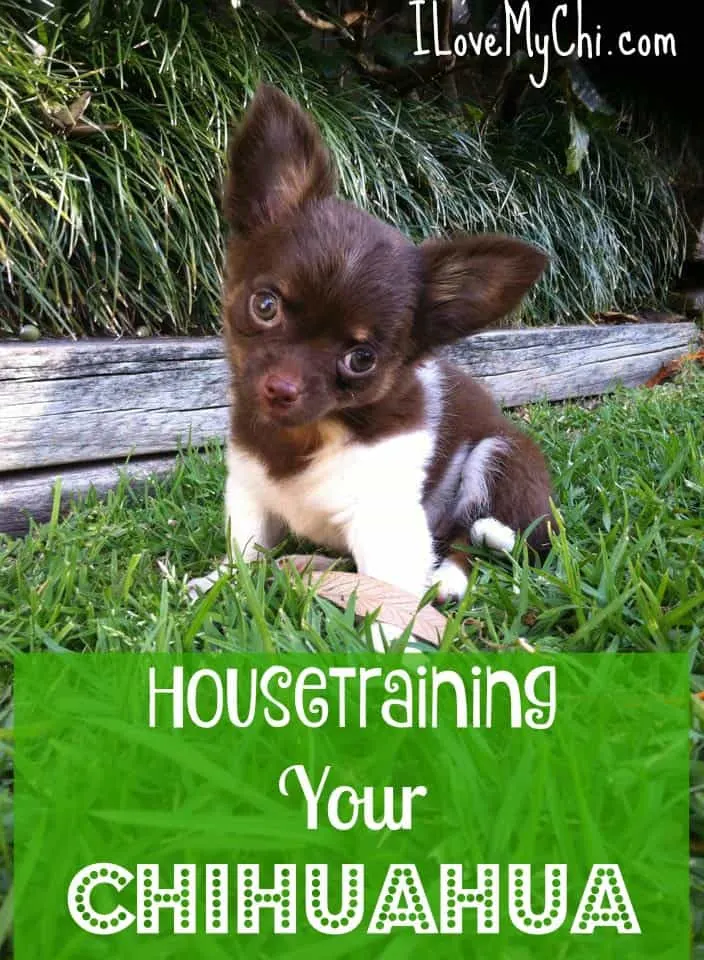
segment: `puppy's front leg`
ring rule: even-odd
[[[253,491],[252,479],[243,464],[239,463],[237,455],[231,450],[228,455],[228,474],[225,493],[225,519],[227,532],[233,557],[239,549],[245,562],[251,562],[260,555],[259,548],[269,549],[281,541],[286,531],[284,523],[269,513]],[[230,569],[227,557],[215,570],[204,576],[190,580],[188,585],[189,598],[194,599],[209,589]]]
[[[284,524],[268,512],[254,492],[248,478],[242,476],[239,471],[231,466],[228,475],[225,494],[225,520],[233,556],[238,549],[242,554],[244,561],[248,563],[256,559],[260,554],[258,547],[266,549],[273,547],[283,538],[285,531]]]
[[[420,599],[428,588],[433,562],[433,545],[425,513],[420,505],[415,503],[405,506],[397,500],[368,505],[357,510],[347,530],[349,546],[355,560],[358,572],[392,584]],[[384,653],[391,642],[401,636],[404,631],[399,627],[378,623],[372,625],[371,637],[373,650]]]
[[[358,509],[348,528],[349,545],[359,572],[387,582],[413,594],[420,599],[429,586],[434,557],[432,539],[424,510],[419,503],[405,504],[393,501],[362,505]]]

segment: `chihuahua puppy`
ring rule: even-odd
[[[257,557],[259,548],[273,548],[289,531],[354,558],[359,571],[420,596],[437,581],[442,599],[465,593],[467,556],[461,547],[472,542],[503,550],[512,548],[516,534],[537,521],[527,539],[538,552],[547,549],[550,483],[543,457],[534,443],[503,416],[490,395],[463,371],[432,355],[434,350],[484,327],[515,308],[547,264],[544,253],[514,238],[487,235],[428,240],[417,247],[394,228],[337,197],[334,164],[312,119],[280,91],[264,85],[257,92],[230,144],[224,208],[230,229],[223,302],[224,336],[232,377],[231,433],[227,453],[226,517],[230,535],[247,562]],[[213,582],[213,575],[194,582],[201,587]]]

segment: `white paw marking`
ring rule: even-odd
[[[204,576],[189,580],[186,584],[189,600],[194,603],[202,595],[208,592],[221,577],[229,572],[229,567],[223,564],[215,570]]]
[[[437,600],[442,603],[449,599],[457,600],[463,597],[466,591],[468,579],[464,571],[453,561],[447,559],[442,562],[433,575],[433,580],[440,583],[437,596]]]
[[[373,650],[378,653],[387,653],[395,641],[403,635],[405,628],[386,624],[376,621],[371,625],[370,630]],[[408,637],[403,650],[404,654],[422,655],[437,649],[437,645],[429,643],[416,637],[411,633]]]
[[[373,650],[378,653],[385,653],[392,645],[394,641],[401,637],[404,632],[404,628],[376,621],[370,625],[370,631]]]
[[[473,523],[470,532],[472,543],[499,551],[512,551],[516,541],[516,533],[510,528],[494,518],[489,517],[479,519]]]

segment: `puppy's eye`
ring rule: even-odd
[[[361,376],[370,372],[376,366],[376,353],[369,345],[360,345],[349,350],[338,362],[339,372],[344,376]]]
[[[273,325],[277,322],[279,313],[279,299],[277,295],[269,290],[258,290],[250,298],[250,310],[255,319],[262,324],[269,326]]]

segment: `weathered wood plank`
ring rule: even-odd
[[[32,345],[0,343],[0,472],[174,451],[184,442],[200,445],[212,436],[223,436],[227,426],[227,394],[228,374],[219,337],[201,341],[184,339],[144,341],[93,341]]]
[[[664,364],[691,350],[698,338],[698,327],[689,323],[652,323],[593,327],[573,327],[565,337],[564,328],[506,331],[485,334],[449,348],[447,352],[451,359],[463,366],[490,388],[497,400],[508,407],[541,399],[554,401],[607,393],[618,385],[633,387],[647,382]]]
[[[197,446],[210,437],[224,435],[227,422],[227,374],[220,338],[64,342],[35,344],[0,343],[0,472],[170,452],[189,440]],[[697,335],[696,325],[687,323],[646,323],[625,325],[504,330],[477,335],[447,350],[449,356],[487,384],[506,407],[542,398],[553,400],[604,393],[619,383],[630,386],[646,381],[665,363],[689,350]]]
[[[220,338],[176,338],[143,341],[90,341],[25,344],[0,342],[0,530],[19,534],[27,531],[27,512],[42,521],[51,515],[53,484],[62,476],[62,504],[94,487],[101,494],[115,486],[122,470],[138,481],[170,471],[175,461],[174,450],[188,439],[197,446],[210,437],[224,436],[227,423],[227,371]],[[480,334],[446,350],[448,356],[487,384],[501,402],[509,406],[544,398],[555,400],[605,393],[620,383],[630,387],[644,382],[666,363],[691,349],[699,335],[694,323],[646,323],[632,325],[496,331]],[[125,465],[125,457],[140,455]]]
[[[61,506],[63,511],[74,497],[85,495],[92,486],[100,496],[116,486],[122,473],[126,474],[132,482],[144,482],[153,477],[160,477],[170,472],[175,465],[176,457],[171,454],[166,456],[145,458],[127,463],[102,463],[68,467],[61,469],[46,469],[24,472],[0,474],[0,532],[19,535],[26,533],[29,526],[29,515],[39,522],[45,522],[50,518],[53,504],[53,492],[56,481],[61,477]]]
[[[215,397],[219,406],[223,400],[223,384],[227,382],[227,371],[224,359],[202,361],[198,364],[197,373],[191,364],[175,361],[163,370],[106,376],[88,376],[47,381],[38,389],[37,380],[15,380],[3,382],[0,375],[0,407],[3,419],[20,420],[32,417],[52,417],[83,412],[105,412],[158,409],[180,410],[207,407]]]
[[[94,338],[76,341],[58,340],[45,340],[34,344],[0,340],[0,380],[53,380],[71,377],[106,377],[128,373],[151,372],[170,369],[171,363],[222,359],[223,353],[221,337],[206,337],[200,338],[174,337],[169,338],[119,339],[104,339]]]
[[[679,349],[691,342],[697,331],[695,325],[686,322],[540,328],[493,331],[480,334],[449,347],[446,352],[452,359],[469,367],[475,375],[493,375],[520,372],[529,366],[535,366],[538,372],[572,368],[586,359],[590,362],[648,355],[664,350]]]
[[[123,410],[103,411],[92,410],[76,413],[65,412],[56,416],[37,415],[18,420],[0,419],[0,472],[70,463],[80,463],[115,458],[175,451],[179,445],[201,446],[209,437],[225,436],[227,424],[227,408],[224,404],[216,407],[188,407],[176,410],[129,407]]]

